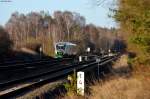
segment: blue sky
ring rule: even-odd
[[[104,4],[104,6],[95,6],[92,1],[94,0],[11,0],[11,2],[1,2],[5,0],[1,0],[0,1],[0,14],[1,12],[0,19],[0,25],[4,25],[8,20],[13,12],[18,11],[19,13],[23,13],[25,14],[30,12],[33,11],[39,12],[43,10],[44,11],[49,11],[50,14],[53,14],[53,12],[58,10],[63,11],[68,10],[68,11],[80,13],[80,15],[84,16],[86,18],[86,22],[89,24],[90,23],[97,25],[95,26],[108,27],[113,27],[115,26],[115,22],[112,19],[108,18],[109,10],[108,8],[111,7],[108,5],[107,7],[107,4]],[[108,4],[108,1],[111,2],[112,0],[106,0]],[[6,0],[7,1],[9,0]]]

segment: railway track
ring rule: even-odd
[[[31,73],[31,72],[36,74],[36,73],[40,72],[44,72],[46,70],[51,68],[52,67],[58,68],[56,66],[56,65],[63,64],[69,64],[70,61],[70,65],[72,60],[73,59],[68,58],[66,59],[65,59],[49,61],[48,60],[44,61],[46,60],[42,61],[44,60],[37,62],[28,63],[22,64],[18,64],[16,65],[14,64],[10,66],[11,65],[7,66],[1,66],[0,69],[0,82],[6,80],[4,79],[9,77],[11,81],[12,78],[18,76],[16,75],[21,76],[21,75],[23,76],[28,76],[26,75],[22,75],[24,73],[29,75],[33,75],[29,73]]]
[[[6,65],[7,67],[7,65],[18,64],[28,63],[41,61],[45,61],[48,60],[46,61],[50,60],[54,60],[56,59],[48,58],[45,58],[41,59],[33,59],[29,61],[28,59],[28,61],[26,60],[21,59],[23,60],[20,59],[20,60],[15,59],[17,60],[12,60],[10,59],[6,61],[0,63],[0,66]]]
[[[64,58],[62,59],[54,59],[52,60],[48,59],[38,60],[30,62],[19,62],[21,63],[16,62],[10,63],[12,62],[8,63],[1,63],[0,65],[0,69],[7,68],[15,68],[24,67],[28,65],[38,64],[43,63],[48,63],[61,62],[67,60],[68,61],[73,59],[71,58]]]
[[[53,80],[58,79],[62,77],[66,76],[71,73],[73,72],[73,70],[79,71],[80,70],[86,70],[92,68],[98,64],[98,62],[94,60],[90,60],[92,61],[88,61],[74,64],[75,65],[54,65],[51,70],[40,74],[28,77],[27,77],[20,79],[15,79],[15,80],[3,83],[0,83],[0,87],[2,90],[0,92],[0,98],[4,98],[13,97],[19,94],[32,89],[38,87],[47,83]],[[106,64],[112,61],[118,57],[119,56],[110,56],[112,57],[107,57],[101,58],[99,64],[102,65]],[[15,87],[17,86],[22,86],[20,87]]]

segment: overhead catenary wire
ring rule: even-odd
[[[97,6],[101,6],[103,4],[105,4],[103,3],[107,0],[97,0]]]

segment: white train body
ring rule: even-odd
[[[55,54],[56,54],[56,56],[63,57],[63,56],[61,56],[61,55],[76,55],[77,54],[77,45],[73,43],[70,43],[70,42],[59,42],[55,44]],[[61,55],[59,53],[61,53]],[[59,54],[59,55],[58,54]]]

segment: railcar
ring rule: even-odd
[[[57,42],[55,45],[55,57],[58,58],[68,57],[75,56],[77,53],[77,44],[76,44],[69,42]]]

